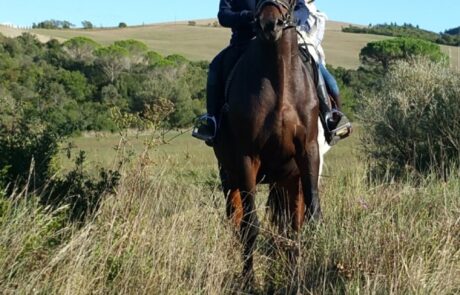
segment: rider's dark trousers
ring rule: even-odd
[[[245,51],[248,45],[247,43],[240,45],[231,45],[223,50],[214,58],[210,64],[209,69],[207,83],[207,114],[219,117],[221,109],[224,103],[225,97],[225,88],[226,78],[233,67],[241,56]]]

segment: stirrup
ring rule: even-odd
[[[348,119],[344,114],[334,108],[333,110],[326,115],[326,122],[334,122],[335,120],[334,116],[338,116],[339,119],[335,126],[332,130],[327,125],[326,127],[328,135],[328,141],[329,145],[333,146],[339,141],[349,136],[352,132],[352,126]]]
[[[208,145],[212,144],[216,135],[217,129],[217,122],[214,116],[211,116],[207,114],[204,114],[197,119],[194,125],[193,131],[192,132],[192,136],[198,139],[205,141]],[[212,134],[208,134],[202,132],[204,131],[209,131],[210,127],[212,130]],[[208,126],[211,121],[212,126]]]

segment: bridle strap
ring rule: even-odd
[[[289,4],[281,0],[261,0],[263,1],[259,1],[256,7],[256,17],[259,17],[261,13],[263,8],[267,5],[272,5],[276,7],[280,12],[282,16],[283,26],[283,30],[286,29],[291,28],[296,26],[296,25],[293,19],[293,14],[294,6],[293,4]],[[283,13],[283,9],[284,9],[288,12],[287,13]]]

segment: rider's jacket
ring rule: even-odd
[[[220,0],[218,16],[219,23],[224,27],[232,28],[232,37],[230,43],[233,45],[244,44],[256,36],[253,28],[254,14],[257,3],[264,0]],[[298,0],[295,8],[294,15],[298,26],[302,26],[306,24],[309,15],[308,10],[305,4],[305,0]]]
[[[306,5],[309,12],[308,20],[307,21],[307,25],[300,29],[299,31],[301,38],[299,38],[299,44],[306,43],[305,44],[316,61],[325,65],[325,56],[324,51],[321,44],[323,40],[325,32],[326,22],[328,18],[326,14],[318,10],[313,2]]]

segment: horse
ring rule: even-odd
[[[287,222],[294,232],[299,232],[305,219],[317,221],[322,217],[318,189],[321,160],[318,137],[323,135],[322,127],[319,121],[319,103],[311,69],[309,71],[299,56],[296,27],[293,18],[293,11],[297,0],[260,0],[256,10],[256,24],[259,32],[231,72],[226,91],[226,101],[214,147],[214,152],[218,161],[223,191],[226,198],[226,214],[236,228],[243,245],[243,274],[253,275],[253,249],[259,230],[259,226],[255,203],[256,187],[258,183],[270,184],[269,206],[274,215],[273,222],[281,226]]]

